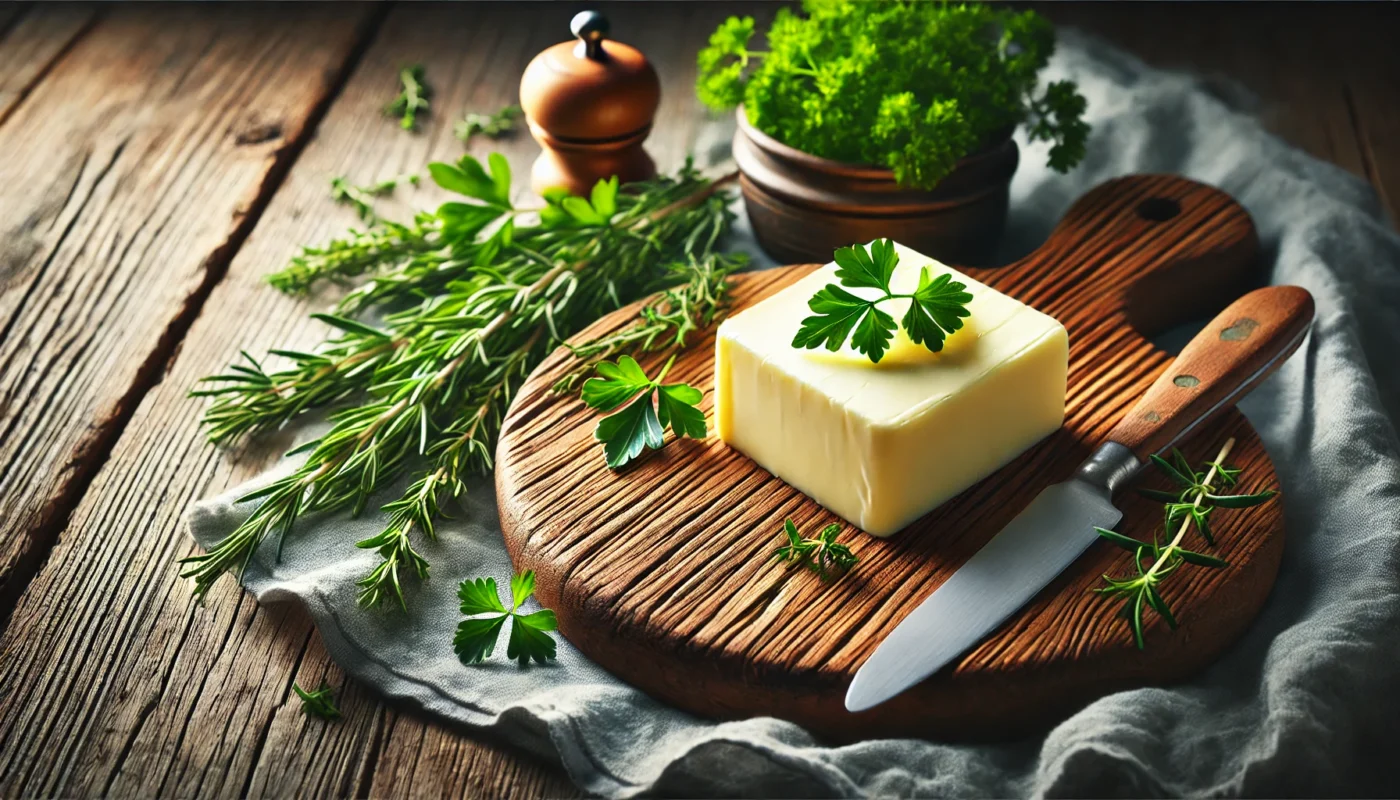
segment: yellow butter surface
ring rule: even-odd
[[[797,349],[790,346],[813,294],[836,279],[834,262],[720,324],[716,347],[716,425],[721,439],[830,510],[873,535],[889,536],[999,468],[1063,424],[1068,354],[1067,332],[1056,320],[915,251],[896,244],[899,261],[891,283],[895,292],[913,292],[922,266],[934,277],[946,271],[973,296],[964,328],[947,337],[943,351],[935,354],[909,340],[901,329],[878,365],[848,346],[836,352]],[[909,301],[884,302],[880,308],[900,320]]]

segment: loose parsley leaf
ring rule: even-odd
[[[488,159],[490,174],[475,157],[464,155],[455,165],[442,162],[433,162],[428,165],[429,174],[439,186],[450,191],[484,202],[489,206],[501,209],[511,209],[509,194],[511,175],[508,162],[501,155],[493,153]]]
[[[701,391],[684,384],[672,384],[660,386],[657,394],[659,423],[663,427],[669,426],[678,437],[687,436],[697,439],[703,439],[707,434],[707,424],[703,413],[697,406],[703,396]]]
[[[656,380],[649,379],[633,357],[624,355],[615,363],[602,361],[596,367],[599,377],[590,378],[583,385],[581,395],[586,406],[604,412],[622,409],[599,421],[594,435],[603,445],[607,465],[614,469],[622,467],[647,449],[658,449],[664,445],[664,429],[669,426],[676,437],[705,438],[707,430],[704,414],[696,407],[703,395],[701,391],[682,383],[661,384],[674,359],[669,360]]]
[[[841,530],[840,524],[829,524],[814,538],[809,539],[802,537],[797,527],[790,518],[784,521],[783,532],[788,542],[778,548],[774,557],[783,562],[802,564],[825,580],[843,573],[858,563],[858,559],[847,546],[835,541]]]
[[[323,681],[318,689],[311,691],[304,690],[294,683],[293,689],[302,701],[302,709],[304,713],[328,720],[340,719],[341,713],[334,703],[333,689]]]
[[[384,115],[392,117],[399,117],[401,126],[404,130],[413,131],[417,129],[417,114],[427,112],[432,91],[425,81],[423,65],[419,64],[403,68],[399,73],[401,88],[398,94],[384,109]]]
[[[511,628],[507,648],[507,657],[526,667],[532,659],[541,664],[556,658],[556,644],[548,632],[557,630],[557,618],[552,610],[541,610],[526,614],[520,613],[520,608],[535,592],[535,575],[532,570],[512,576],[510,583],[512,606],[508,611],[502,604],[494,578],[481,578],[461,581],[458,592],[461,611],[470,617],[459,623],[453,641],[454,650],[464,664],[479,664],[493,653],[501,631],[506,621],[511,619]]]
[[[480,134],[492,139],[497,139],[514,130],[514,120],[523,113],[519,105],[508,105],[491,114],[467,113],[463,120],[459,121],[454,128],[454,136],[465,143],[470,141],[475,135]]]
[[[803,319],[792,343],[792,347],[812,349],[822,346],[833,352],[839,350],[849,338],[853,347],[876,363],[884,356],[898,326],[893,317],[877,308],[879,303],[898,298],[908,298],[911,304],[901,323],[911,340],[935,353],[942,350],[946,336],[963,327],[962,319],[970,315],[966,305],[973,300],[964,283],[953,281],[946,272],[930,280],[928,267],[921,270],[918,288],[911,295],[891,292],[889,283],[899,257],[891,240],[884,239],[871,242],[868,250],[859,244],[835,251],[836,276],[843,286],[829,284],[817,292],[807,303],[814,314]],[[852,294],[841,286],[881,290],[885,296],[871,300]]]

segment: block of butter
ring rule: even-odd
[[[722,440],[841,517],[876,537],[891,535],[1002,466],[1063,424],[1069,346],[1065,329],[1056,320],[906,247],[895,245],[899,260],[890,283],[894,293],[909,293],[917,287],[920,269],[927,266],[933,279],[946,271],[972,295],[963,328],[948,336],[939,354],[911,342],[901,328],[878,365],[847,345],[839,351],[797,349],[791,345],[814,293],[836,281],[834,262],[723,322],[717,333],[715,422]],[[890,300],[879,306],[899,321],[907,308],[908,300]],[[858,288],[853,293],[877,297]]]

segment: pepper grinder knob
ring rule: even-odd
[[[606,38],[610,30],[609,22],[604,15],[596,11],[581,11],[573,17],[570,24],[570,31],[581,41],[575,47],[575,57],[586,58],[596,61],[607,60],[607,55],[601,45],[602,40]]]
[[[654,68],[640,51],[609,36],[610,22],[597,11],[584,11],[573,16],[569,28],[576,38],[557,43],[538,54],[525,69],[520,86],[520,102],[532,136],[541,144],[541,153],[531,169],[531,186],[537,194],[561,186],[574,194],[587,196],[597,181],[616,176],[624,183],[648,179],[656,174],[655,164],[642,146],[651,128],[660,100],[660,83]]]

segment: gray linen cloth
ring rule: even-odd
[[[793,724],[765,717],[718,724],[677,711],[622,683],[561,641],[557,665],[520,669],[500,652],[486,665],[465,668],[452,654],[451,635],[460,617],[454,592],[461,577],[509,575],[490,484],[482,481],[425,551],[433,565],[433,580],[412,590],[411,612],[365,612],[355,607],[356,581],[377,558],[351,544],[381,529],[380,516],[309,518],[288,538],[282,563],[272,564],[267,547],[244,578],[260,602],[295,601],[309,609],[334,660],[357,680],[451,720],[482,728],[560,763],[584,790],[602,795],[852,796],[857,795],[1351,795],[1400,793],[1390,756],[1400,741],[1400,463],[1393,420],[1400,400],[1400,238],[1389,226],[1374,194],[1361,180],[1282,144],[1228,98],[1240,96],[1189,77],[1157,71],[1094,39],[1066,32],[1049,74],[1079,81],[1094,129],[1085,164],[1066,177],[1045,170],[1042,146],[1026,146],[1013,189],[1007,255],[1032,248],[1078,195],[1110,177],[1137,172],[1178,173],[1224,188],[1251,210],[1264,242],[1268,282],[1304,285],[1317,300],[1317,324],[1304,347],[1241,406],[1265,441],[1283,484],[1288,543],[1278,582],[1262,615],[1237,645],[1188,684],[1113,693],[1031,739],[977,747],[918,740],[880,740],[830,747]],[[231,501],[256,483],[198,505],[190,519],[194,538],[208,546],[233,528],[250,510]],[[722,154],[729,127],[715,121],[701,153]]]

